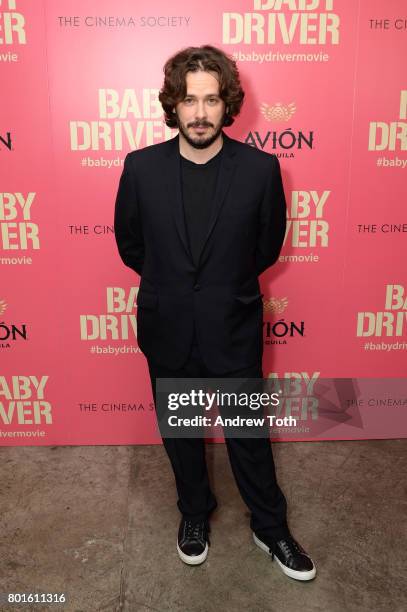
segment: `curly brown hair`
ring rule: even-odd
[[[219,94],[226,106],[226,111],[223,125],[227,127],[233,124],[235,116],[239,114],[245,95],[240,83],[239,75],[235,60],[219,49],[210,45],[204,45],[199,47],[187,47],[178,52],[167,60],[163,69],[165,76],[163,86],[159,93],[159,98],[165,114],[165,124],[171,128],[177,127],[177,121],[173,111],[176,104],[183,100],[186,94],[186,72],[213,71],[219,74]]]

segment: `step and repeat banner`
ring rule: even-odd
[[[165,60],[181,48],[206,44],[216,45],[236,59],[246,96],[242,112],[226,134],[279,157],[287,201],[287,233],[279,261],[260,277],[264,307],[264,377],[285,385],[288,397],[280,412],[298,417],[297,440],[406,437],[407,390],[399,381],[406,375],[407,321],[406,215],[407,137],[407,14],[405,0],[253,0],[223,0],[214,4],[154,1],[4,0],[0,1],[0,66],[2,87],[0,125],[0,436],[2,445],[159,444],[147,363],[137,344],[136,301],[140,277],[122,263],[117,251],[113,226],[114,202],[126,153],[174,137],[177,132],[166,127],[158,98]],[[331,425],[317,427],[324,417],[319,402],[296,397],[298,380],[307,383],[311,400],[318,381],[350,379],[349,397],[331,405]],[[283,430],[276,432],[275,439],[287,439]],[[377,383],[366,387],[355,379]]]

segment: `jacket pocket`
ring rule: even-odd
[[[138,293],[136,302],[138,307],[150,309],[156,309],[158,302],[158,295],[154,293],[144,292],[139,291]]]
[[[264,294],[260,293],[255,293],[257,294],[249,295],[245,295],[235,296],[235,299],[245,304],[248,304],[253,302],[262,298]]]

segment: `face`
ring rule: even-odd
[[[204,149],[211,145],[218,137],[222,130],[225,113],[225,104],[219,95],[219,83],[217,79],[218,73],[202,71],[186,73],[186,97],[175,107],[178,126],[180,133],[191,146],[198,149]]]

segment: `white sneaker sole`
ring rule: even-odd
[[[274,557],[284,574],[294,579],[303,581],[307,581],[313,579],[316,575],[316,570],[315,565],[312,570],[306,571],[299,571],[288,568],[283,564],[281,562],[275,554]],[[271,556],[268,546],[259,539],[254,532],[252,532],[254,541],[259,548],[260,548],[270,556]]]
[[[204,550],[200,555],[190,556],[189,556],[182,552],[183,551],[179,548],[178,541],[177,539],[177,549],[179,556],[183,562],[189,565],[198,565],[202,563],[206,560],[208,553],[208,544],[207,542]]]

